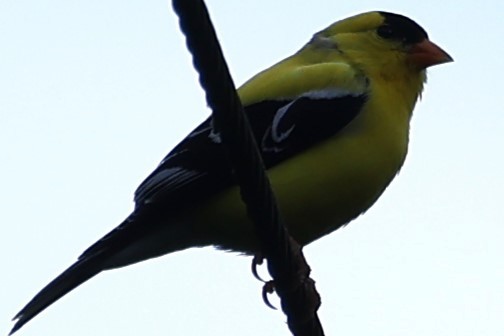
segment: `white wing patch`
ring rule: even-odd
[[[202,128],[198,130],[196,130],[190,133],[187,137],[188,138],[192,138],[197,136],[203,133],[209,132],[208,136],[212,142],[219,144],[222,142],[221,137],[219,132],[216,132],[213,123],[213,119],[211,119],[208,125],[208,126]]]
[[[182,149],[182,150],[175,152],[171,153],[168,155],[162,160],[158,166],[162,166],[164,164],[168,161],[179,155],[189,151],[186,149]]]
[[[299,96],[296,100],[300,98],[305,97],[315,99],[331,99],[345,97],[350,96],[354,97],[362,95],[362,91],[356,92],[339,88],[327,88],[329,89],[317,90],[309,91]]]
[[[288,111],[288,110],[292,104],[296,102],[296,99],[288,104],[282,107],[276,112],[272,122],[272,126],[270,127],[271,131],[271,136],[274,142],[279,143],[281,142],[288,137],[293,130],[295,126],[296,125],[293,125],[287,130],[282,133],[281,134],[278,130],[279,124],[282,119]]]
[[[210,123],[209,126],[203,128],[198,130],[195,130],[188,135],[187,138],[192,138],[198,136],[198,135],[211,130],[212,129],[212,125]]]
[[[210,140],[215,143],[220,144],[222,141],[220,134],[220,133],[215,131],[213,127],[212,128],[209,134],[209,136]]]
[[[205,175],[200,172],[179,167],[174,167],[172,168],[168,168],[160,171],[149,179],[146,184],[142,186],[144,190],[149,190],[149,194],[156,194],[160,192],[165,189],[176,189],[183,185],[191,182],[198,177]],[[146,204],[151,202],[150,197],[146,197],[144,200],[145,205]]]
[[[291,133],[295,129],[296,125],[294,124],[284,131],[280,130],[280,125],[288,113],[292,105],[302,98],[309,98],[314,100],[327,99],[331,99],[351,96],[354,97],[361,95],[363,92],[354,92],[338,88],[329,88],[327,89],[310,91],[302,94],[289,102],[277,110],[274,116],[270,127],[268,128],[263,136],[261,143],[262,150],[266,152],[273,152],[278,153],[285,149],[281,143],[288,138]],[[273,145],[270,143],[272,139]]]

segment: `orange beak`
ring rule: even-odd
[[[417,65],[420,69],[424,69],[431,66],[454,61],[452,57],[438,46],[432,42],[426,39],[416,44],[410,49],[409,54],[409,58],[413,64]]]

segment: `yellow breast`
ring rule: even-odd
[[[291,233],[297,241],[304,245],[344,225],[365,211],[375,202],[395,176],[403,164],[407,151],[410,111],[404,104],[389,105],[385,103],[389,92],[377,89],[366,104],[362,112],[341,132],[319,145],[269,170],[268,174],[287,224]],[[236,187],[220,194],[202,207],[197,218],[192,219],[196,231],[205,238],[203,243],[217,245],[225,249],[251,253],[256,247],[255,235],[252,225],[245,215],[245,210]]]

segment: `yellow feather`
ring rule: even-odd
[[[347,223],[365,211],[375,202],[399,171],[405,160],[408,144],[409,124],[413,108],[422,90],[425,72],[407,66],[404,52],[399,51],[374,33],[374,29],[383,22],[383,17],[377,13],[369,13],[341,21],[316,34],[306,46],[293,56],[260,73],[242,86],[238,92],[245,106],[268,99],[291,98],[313,90],[332,89],[362,94],[368,85],[368,100],[356,118],[340,132],[324,142],[271,169],[268,173],[286,221],[293,236],[302,244],[307,244]],[[251,253],[257,248],[252,225],[245,216],[244,207],[240,200],[237,187],[222,193],[194,211],[199,214],[188,221],[196,224],[196,231],[200,231],[205,242],[227,249]]]

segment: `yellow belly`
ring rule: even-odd
[[[365,211],[375,202],[397,173],[404,161],[407,151],[409,118],[398,123],[397,111],[384,111],[371,115],[369,111],[373,111],[373,105],[364,111],[341,132],[324,143],[301,154],[295,158],[270,169],[268,173],[283,216],[293,237],[301,244],[305,245],[341,227]],[[257,246],[253,226],[245,214],[245,209],[239,197],[238,188],[233,188],[220,194],[198,210],[198,216],[190,219],[203,244],[216,245],[225,249],[249,253],[255,251]]]

